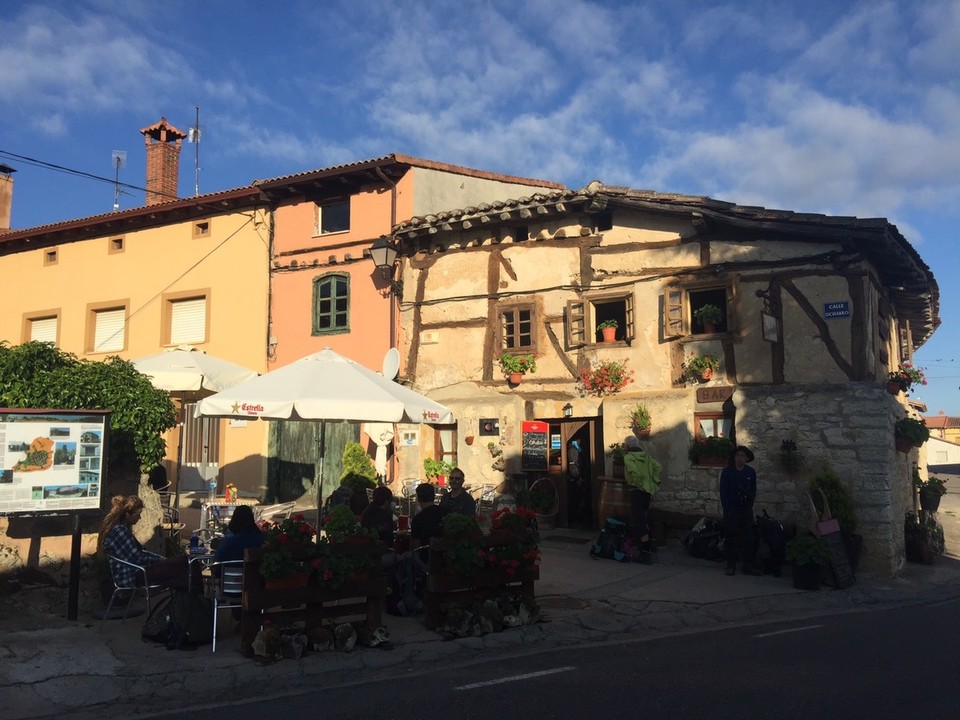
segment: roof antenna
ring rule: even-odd
[[[200,172],[199,161],[199,145],[201,136],[201,132],[199,120],[199,106],[195,106],[195,123],[193,127],[189,128],[188,133],[188,142],[195,144],[195,196],[199,195],[199,176]]]
[[[126,166],[126,159],[127,155],[126,151],[114,150],[111,154],[111,162],[115,169],[115,186],[113,210],[118,212],[119,208],[119,197],[121,193],[119,178],[119,173],[120,169]]]

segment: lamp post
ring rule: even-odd
[[[563,406],[562,410],[564,418],[571,418],[573,414],[573,407],[569,402]]]

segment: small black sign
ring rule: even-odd
[[[495,436],[499,435],[499,418],[480,418],[478,422],[479,422],[478,434],[481,436]]]
[[[547,431],[548,427],[545,423],[523,422],[521,456],[521,470],[545,470],[548,466],[548,440]]]

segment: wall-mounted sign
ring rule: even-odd
[[[734,390],[733,386],[713,386],[704,388],[697,388],[696,393],[696,399],[698,403],[724,402],[732,397]]]
[[[838,302],[824,303],[824,318],[830,319],[833,318],[850,317],[849,301],[836,301]]]
[[[534,421],[523,421],[521,427],[522,440],[521,445],[521,470],[546,470],[548,466],[548,431],[549,427],[547,423]]]
[[[764,312],[761,313],[762,323],[762,336],[765,341],[772,342],[779,342],[779,324],[777,318],[773,315]]]

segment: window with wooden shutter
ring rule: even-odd
[[[679,289],[669,289],[663,295],[663,312],[662,333],[665,338],[682,336],[684,333],[684,291]]]
[[[567,348],[579,347],[586,344],[586,331],[585,302],[578,300],[572,300],[567,302],[566,312],[567,316],[566,331],[566,341]]]
[[[58,321],[58,317],[54,316],[44,317],[33,318],[28,321],[29,325],[29,334],[27,338],[30,341],[56,343],[57,339]]]
[[[202,343],[206,341],[207,325],[207,297],[200,297],[170,301],[170,321],[169,344],[179,345],[184,344]]]
[[[126,309],[121,307],[94,311],[94,319],[92,351],[96,353],[122,351],[125,346],[125,319]]]

